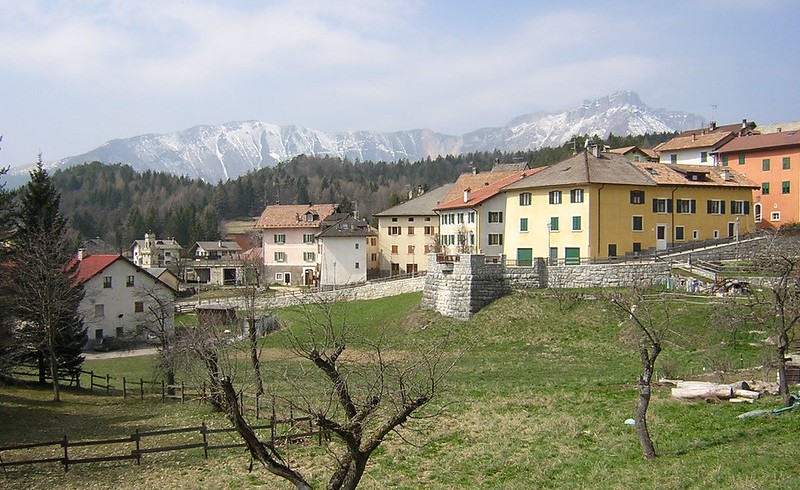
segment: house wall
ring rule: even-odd
[[[319,237],[320,259],[320,285],[342,285],[367,281],[367,241],[366,237]]]
[[[97,275],[84,283],[85,295],[79,310],[84,319],[90,341],[100,337],[117,337],[119,328],[125,336],[133,335],[137,330],[137,326],[154,321],[149,308],[156,308],[158,303],[151,297],[151,293],[163,298],[170,299],[174,297],[173,292],[146,272],[135,268],[132,264],[119,259]],[[173,328],[174,312],[173,308],[168,308],[167,321],[169,330]],[[129,275],[134,276],[134,286],[126,286],[126,280]],[[111,277],[111,288],[104,288],[104,277]],[[135,312],[137,302],[142,302],[142,312]],[[97,305],[102,305],[102,316],[97,310]]]
[[[318,226],[313,227],[267,229],[263,231],[263,250],[264,264],[266,268],[268,281],[284,283],[283,276],[288,273],[291,279],[289,283],[293,285],[312,285],[314,280],[306,284],[307,275],[305,271],[310,271],[316,275],[318,247],[316,241],[312,243],[303,243],[303,234],[315,234],[320,231]],[[287,237],[284,244],[275,243],[275,234],[283,234]],[[287,260],[280,262],[275,260],[275,252],[283,252]],[[304,253],[313,253],[313,259],[305,260]]]
[[[709,147],[705,147],[703,148],[695,148],[679,150],[668,150],[660,153],[659,159],[660,163],[671,164],[671,154],[677,154],[677,163],[691,165],[701,165],[716,166],[716,155],[712,155],[713,148]],[[707,156],[707,159],[704,163],[701,159],[701,152],[706,152]]]
[[[479,238],[480,228],[480,206],[473,207],[469,207],[457,208],[442,210],[439,217],[439,222],[441,249],[442,253],[451,255],[466,252],[464,251],[478,253],[480,248],[480,242]],[[458,241],[462,239],[466,241],[463,245]],[[473,219],[469,218],[472,213]]]
[[[500,193],[480,203],[482,204],[476,207],[478,214],[478,218],[476,238],[478,245],[476,252],[484,255],[488,257],[497,257],[503,254],[506,240],[506,226],[509,222],[506,210],[506,197],[504,193]],[[503,222],[499,223],[489,223],[489,212],[503,212]],[[501,234],[503,237],[503,244],[499,245],[489,245],[489,234]]]
[[[439,233],[439,216],[423,215],[415,215],[413,216],[380,216],[378,222],[378,266],[381,273],[387,275],[391,273],[392,263],[397,264],[400,273],[408,272],[409,265],[415,266],[419,272],[427,270],[427,262],[425,255],[434,245],[435,236]],[[388,229],[393,226],[401,227],[401,235],[390,235]],[[432,233],[425,234],[425,227],[432,227]],[[413,233],[409,234],[409,228],[413,229]],[[393,252],[393,247],[396,247],[396,252]]]
[[[800,147],[755,150],[749,150],[743,153],[745,157],[744,165],[739,163],[739,152],[720,154],[721,160],[727,158],[727,166],[732,169],[744,175],[762,188],[764,183],[769,183],[769,194],[763,194],[761,188],[753,191],[753,202],[761,204],[762,218],[758,223],[759,228],[775,229],[784,224],[800,222],[800,178]],[[764,171],[762,165],[764,159],[770,159],[770,171]],[[789,192],[785,194],[782,191],[782,182],[789,182]],[[785,156],[789,158],[789,169],[783,169],[783,160]],[[774,219],[773,213],[779,213],[779,217]]]

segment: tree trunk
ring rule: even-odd
[[[60,391],[58,369],[58,361],[54,349],[50,348],[50,370],[54,395],[54,402],[60,402]]]
[[[648,430],[646,416],[649,404],[651,393],[651,388],[649,383],[640,377],[638,385],[639,394],[636,412],[636,423],[637,433],[643,453],[644,459],[652,459],[656,457],[656,454],[653,443]]]
[[[368,459],[368,454],[358,451],[354,454],[349,452],[346,457],[342,460],[341,465],[331,478],[327,488],[329,490],[355,490],[360,482],[365,470]]]
[[[790,396],[788,386],[786,364],[785,349],[779,347],[778,352],[778,362],[777,366],[779,387],[779,392],[783,399],[785,406],[791,405],[790,400]]]
[[[249,329],[248,331],[251,350],[250,348],[251,361],[256,382],[256,393],[260,395],[264,393],[263,381],[260,369],[260,362],[258,354],[257,337],[257,331],[255,322],[255,318],[251,317],[249,320]]]

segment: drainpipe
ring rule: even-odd
[[[678,188],[674,186],[671,194],[672,206],[671,204],[670,223],[670,227],[672,235],[672,239],[671,243],[668,239],[668,244],[672,243],[674,247],[674,239],[675,235],[674,228],[675,215],[677,204],[675,200],[674,195]],[[684,232],[684,241],[685,239],[685,230]]]
[[[601,192],[605,185],[606,184],[602,184],[598,189],[597,198],[598,203],[597,204],[597,250],[596,255],[600,256],[599,255],[601,248]]]
[[[473,254],[477,254],[481,253],[480,250],[481,241],[480,228],[480,218],[479,211],[474,207],[469,208],[475,212],[475,222],[476,238],[475,236],[476,243]]]

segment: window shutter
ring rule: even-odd
[[[690,212],[691,214],[695,214],[696,212],[696,200],[692,199],[691,201],[690,199]]]
[[[654,213],[657,212],[658,205],[658,201],[655,197],[652,202],[652,210]]]
[[[722,200],[720,202],[720,214],[725,214],[725,202],[726,201]]]
[[[667,199],[666,202],[666,211],[667,213],[671,213],[672,211],[672,199]]]
[[[707,200],[707,214],[712,214],[712,202],[711,200]]]
[[[750,213],[750,202],[748,201],[744,201],[744,213],[745,215],[749,215]]]

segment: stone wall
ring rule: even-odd
[[[449,261],[437,261],[436,254],[428,254],[428,267],[421,305],[423,309],[435,310],[445,316],[460,319],[467,319],[486,305],[510,292],[509,283],[505,277],[505,266],[500,263],[486,263],[483,255],[462,254]]]
[[[615,264],[596,264],[574,265],[546,266],[545,281],[546,287],[557,288],[619,287],[633,286],[637,281],[650,280],[654,284],[665,284],[671,272],[671,264],[664,262],[630,262]]]

